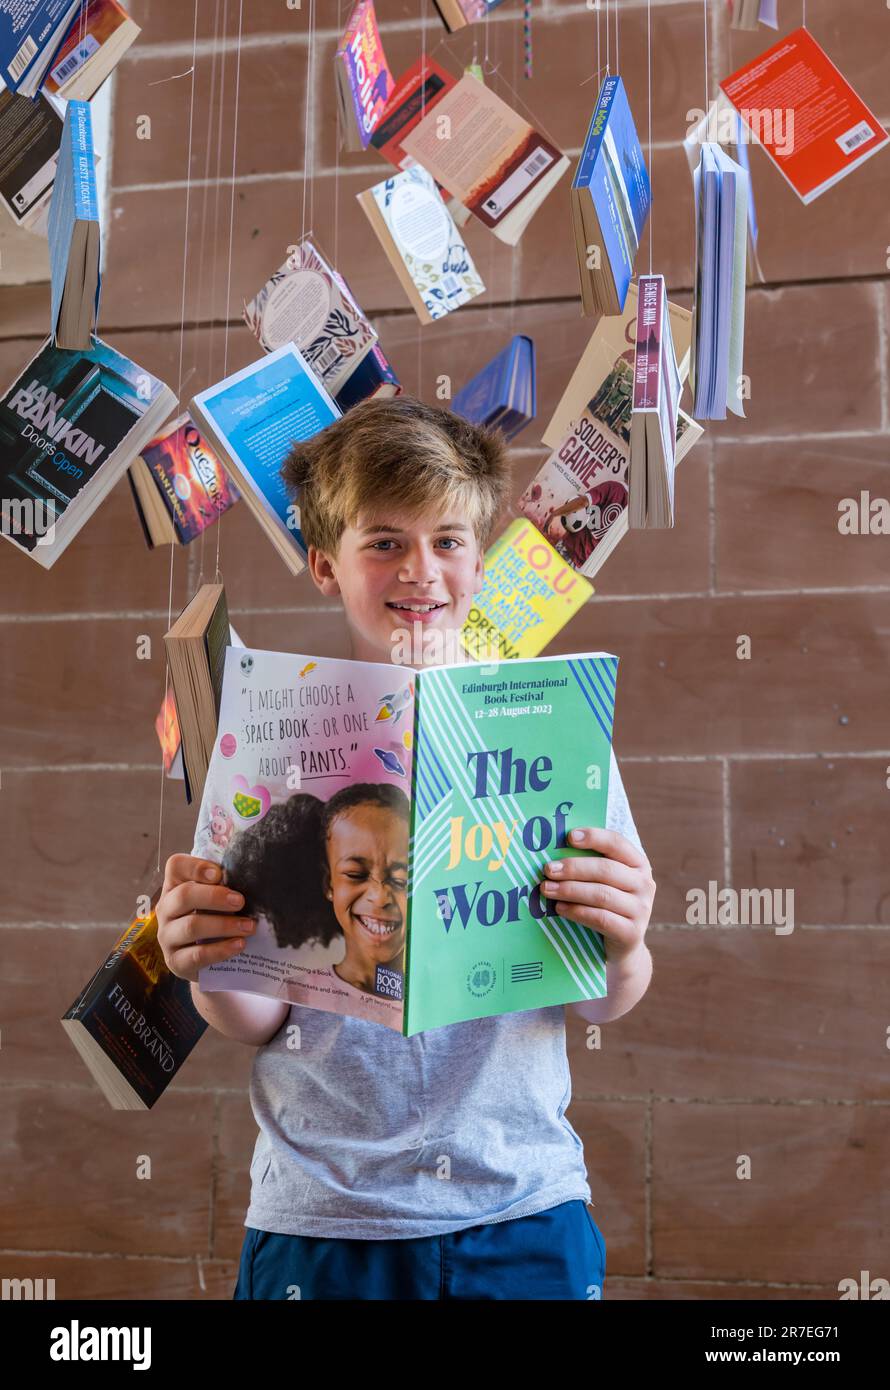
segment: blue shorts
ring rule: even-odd
[[[584,1200],[576,1199],[529,1216],[476,1226],[439,1236],[378,1240],[323,1238],[272,1233],[247,1227],[234,1297],[241,1300],[440,1300],[593,1300],[602,1298],[606,1255],[604,1240]]]

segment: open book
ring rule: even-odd
[[[227,884],[243,893],[258,926],[241,953],[201,971],[201,990],[244,990],[380,1023],[408,1035],[460,1021],[605,995],[605,953],[601,936],[556,914],[554,902],[539,892],[548,860],[566,857],[569,829],[605,825],[617,659],[604,653],[517,660],[495,665],[460,663],[423,669],[257,650],[228,648],[219,721],[192,853],[224,865]]]

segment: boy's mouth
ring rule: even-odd
[[[446,601],[434,600],[407,600],[387,601],[386,606],[409,621],[418,621],[422,623],[431,620],[437,612],[446,607]]]
[[[386,919],[362,914],[352,913],[354,918],[364,930],[374,939],[378,941],[383,941],[395,934],[401,926],[401,918],[393,919]]]

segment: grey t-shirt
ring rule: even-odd
[[[251,1167],[251,1198],[244,1225],[271,1232],[322,1237],[377,1239],[423,1237],[531,1215],[572,1199],[591,1200],[581,1141],[565,1116],[572,1088],[565,1046],[565,1007],[560,1005],[450,1025],[406,1038],[379,1024],[294,1005],[281,1029],[255,1056],[249,1095],[259,1131]],[[613,752],[606,822],[642,849]],[[297,1035],[292,1025],[299,1024],[299,1049],[288,1045]]]

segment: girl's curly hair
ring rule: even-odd
[[[271,808],[260,822],[236,836],[232,841],[223,859],[227,883],[245,895],[245,913],[266,915],[274,930],[278,946],[299,947],[310,944],[328,945],[342,934],[330,903],[323,893],[322,870],[326,858],[321,830],[322,801],[310,793],[297,793],[284,802]]]

